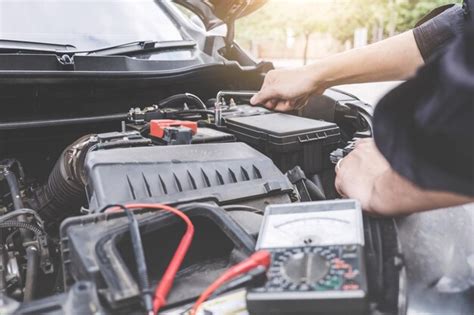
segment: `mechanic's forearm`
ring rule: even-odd
[[[369,211],[383,215],[400,215],[441,208],[449,207],[474,202],[474,198],[448,192],[434,191],[423,190],[401,176],[391,169],[390,169],[378,178],[375,183]]]
[[[315,64],[308,66],[313,67],[312,71],[317,74],[316,80],[328,87],[344,84],[381,81],[400,80],[406,79],[414,74],[419,66],[423,65],[424,62],[414,38],[413,31],[408,31],[401,34],[373,44],[360,48],[351,50],[325,58]]]

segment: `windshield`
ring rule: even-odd
[[[79,50],[91,50],[134,41],[148,40],[157,41],[174,41],[184,39],[171,19],[154,0],[0,0],[0,39],[42,42],[73,45]]]

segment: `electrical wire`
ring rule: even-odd
[[[40,236],[44,234],[44,232],[39,228],[32,224],[26,222],[16,221],[2,221],[4,222],[0,222],[0,229],[7,228],[17,228],[30,231],[34,233],[36,236]]]
[[[232,279],[244,274],[257,267],[262,266],[268,269],[271,261],[271,254],[267,251],[258,251],[242,262],[234,266],[229,269],[210,285],[200,296],[191,309],[190,315],[195,315],[201,304],[207,300],[213,293],[225,283]]]
[[[166,114],[171,115],[175,115],[192,114],[200,114],[211,115],[215,115],[215,113],[213,111],[209,110],[198,109],[196,110],[184,110],[173,112],[169,112]]]
[[[207,299],[211,299],[219,296],[228,292],[245,286],[246,288],[253,287],[257,286],[263,283],[263,280],[267,278],[265,277],[267,269],[265,266],[258,266],[245,274],[236,277],[230,280],[215,290]],[[191,307],[182,312],[181,314],[187,314],[191,311],[192,305]]]
[[[180,119],[191,119],[192,116],[190,117],[187,115],[199,115],[202,117],[200,118],[205,120],[205,121],[209,120],[209,115],[214,115],[216,114],[212,111],[208,110],[185,110],[181,111],[177,111],[172,113],[166,113],[167,118]]]
[[[203,109],[207,109],[207,107],[201,99],[197,96],[193,94],[189,93],[185,93],[188,99],[193,99],[196,103],[197,104]]]
[[[17,228],[24,229],[28,230],[32,232],[38,237],[45,235],[46,236],[44,229],[44,225],[42,220],[39,216],[34,210],[28,209],[18,209],[3,215],[0,218],[0,228]],[[27,215],[33,215],[36,224],[14,220],[10,219],[16,218],[20,216],[24,216]]]
[[[26,209],[18,209],[3,215],[0,218],[0,222],[6,221],[12,218],[17,217],[23,215],[30,215],[34,216],[36,222],[37,222],[41,229],[43,229],[43,225],[44,225],[42,220],[39,216],[37,212],[33,210],[24,208]]]
[[[146,309],[148,313],[153,313],[153,308],[152,295],[149,284],[148,278],[148,274],[144,252],[143,246],[140,233],[138,221],[136,219],[132,211],[128,210],[124,205],[116,204],[107,206],[107,208],[113,207],[118,208],[124,211],[129,221],[129,226],[131,241],[134,253],[137,269],[138,280],[140,288],[143,298],[143,302]]]
[[[165,108],[169,107],[174,108],[183,106],[187,102],[185,101],[190,101],[194,103],[194,105],[196,105],[201,109],[206,110],[207,108],[203,101],[200,98],[193,94],[189,93],[185,93],[183,94],[177,94],[169,97],[159,102],[158,105],[161,108]]]
[[[153,313],[157,313],[166,303],[166,299],[172,286],[176,274],[179,269],[190,246],[194,235],[194,227],[188,216],[178,209],[176,208],[161,204],[144,204],[139,203],[135,204],[122,205],[129,210],[145,209],[162,210],[172,213],[182,219],[186,223],[187,227],[186,231],[181,240],[162,278],[155,291],[153,302]],[[115,206],[107,209],[106,212],[116,212],[125,210],[121,207]]]
[[[215,297],[235,289],[244,286],[248,288],[251,286],[254,286],[261,283],[260,280],[264,279],[267,269],[265,266],[258,266],[250,271],[246,274],[237,277],[231,280],[217,289],[210,297],[211,298]]]

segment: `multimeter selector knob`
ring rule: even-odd
[[[282,273],[289,282],[298,285],[312,285],[324,277],[329,272],[330,264],[324,257],[317,253],[306,253],[300,252],[289,257],[282,266]]]

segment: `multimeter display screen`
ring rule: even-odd
[[[324,203],[314,203],[300,204],[297,211],[285,211],[284,206],[271,206],[267,208],[257,248],[262,249],[313,246],[357,244],[363,245],[363,239],[362,216],[358,203],[345,201],[346,202],[340,202],[338,206],[327,209],[324,208]]]

